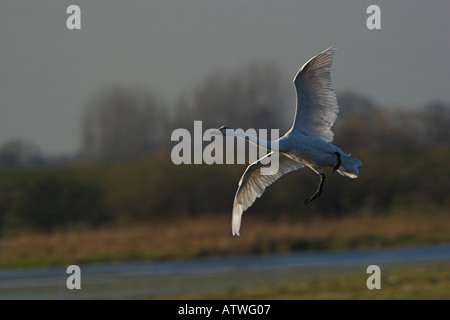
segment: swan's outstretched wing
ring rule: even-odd
[[[232,223],[232,234],[239,236],[239,232],[241,223],[241,217],[243,212],[253,204],[256,199],[260,197],[268,186],[284,175],[292,171],[305,167],[305,164],[293,160],[282,154],[272,152],[248,166],[240,180],[233,204]],[[261,175],[261,168],[270,168],[270,164],[262,164],[261,160],[269,156],[276,156],[279,155],[279,169],[273,168],[273,173],[271,172],[267,175]]]
[[[327,142],[332,142],[334,134],[331,129],[337,117],[339,110],[335,91],[332,84],[330,72],[334,52],[335,48],[331,47],[312,58],[302,66],[294,79],[294,83],[297,91],[297,105],[296,114],[292,130],[317,137]]]

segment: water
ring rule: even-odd
[[[350,268],[364,272],[368,266],[374,264],[381,267],[408,264],[450,261],[450,245],[441,245],[412,248],[314,253],[300,253],[276,255],[217,258],[199,259],[186,261],[170,262],[110,263],[109,264],[79,265],[81,272],[81,290],[69,290],[66,285],[66,281],[70,274],[66,273],[67,266],[18,270],[0,270],[0,299],[98,299],[157,298],[181,294],[210,293],[228,290],[240,290],[257,285],[264,285],[297,274],[305,274],[319,270],[332,271]]]

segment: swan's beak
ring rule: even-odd
[[[211,133],[211,134],[216,135],[222,135],[222,131],[220,128],[216,130],[212,132]]]
[[[219,128],[213,133],[216,135],[223,135],[223,132],[222,131],[224,130],[224,126],[223,126]]]

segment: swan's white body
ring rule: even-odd
[[[260,171],[261,167],[269,168],[261,163],[260,159],[248,166],[240,180],[233,204],[232,223],[232,235],[239,235],[242,213],[253,204],[256,198],[260,197],[268,186],[285,174],[307,166],[322,177],[316,194],[304,203],[308,203],[320,195],[325,177],[323,171],[325,167],[330,167],[342,175],[355,179],[358,175],[358,167],[362,165],[360,160],[347,155],[339,148],[331,144],[333,137],[332,127],[337,117],[339,110],[335,91],[332,85],[330,71],[335,48],[331,47],[312,58],[302,66],[294,79],[294,83],[297,91],[297,108],[293,125],[289,131],[278,140],[278,150],[274,150],[266,156],[279,156],[279,167],[277,172],[261,175]],[[240,136],[258,145],[263,141],[254,137]],[[267,146],[271,150],[271,141],[262,143]],[[228,130],[222,130],[228,127],[223,127],[219,129],[224,135]],[[234,133],[239,136],[239,130]]]
[[[345,154],[340,148],[319,138],[312,136],[308,136],[301,134],[293,134],[290,130],[284,137],[279,140],[279,152],[286,154],[290,158],[309,167],[318,174],[323,173],[323,167],[329,167],[333,168],[336,163],[336,152],[340,153],[342,162],[337,172],[344,176],[355,178],[358,176],[358,171],[357,166],[361,166],[361,162],[357,159]]]

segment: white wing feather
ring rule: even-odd
[[[335,91],[332,84],[330,71],[335,48],[331,47],[312,58],[302,66],[294,79],[294,83],[297,91],[297,105],[296,114],[292,130],[300,132],[304,134],[317,137],[327,142],[332,142],[334,134],[331,129],[337,117],[339,110]]]
[[[295,161],[280,153],[272,152],[249,165],[239,181],[239,185],[235,197],[233,205],[232,222],[232,234],[239,236],[239,232],[241,223],[241,219],[243,212],[253,204],[257,198],[261,196],[267,187],[284,175],[292,171],[305,167],[305,164]],[[269,156],[276,156],[279,155],[279,167],[277,171],[275,169],[267,175],[261,175],[261,168],[263,167],[268,169],[271,164],[262,164],[261,160]]]

